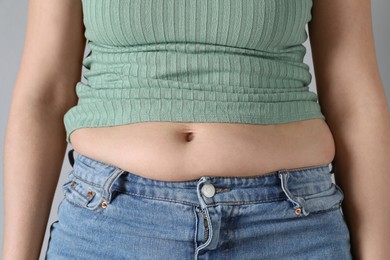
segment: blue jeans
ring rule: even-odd
[[[50,236],[45,259],[139,259],[143,260],[188,259],[270,259],[274,260],[283,259],[351,259],[349,232],[341,208],[341,204],[344,197],[342,190],[332,180],[329,165],[319,165],[294,169],[283,169],[254,177],[220,177],[206,176],[193,180],[172,182],[149,179],[82,155],[78,154],[68,175],[68,180],[62,187],[64,198],[58,206],[58,219],[50,226]]]

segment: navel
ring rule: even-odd
[[[185,139],[187,142],[191,142],[192,141],[194,137],[194,133],[192,132],[188,132],[186,133],[185,134]]]

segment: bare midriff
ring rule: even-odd
[[[249,177],[262,175],[282,169],[296,169],[328,164],[332,162],[335,155],[335,146],[332,134],[326,122],[321,119],[310,119],[282,124],[259,125],[253,124],[225,123],[143,122],[117,126],[88,128],[79,128],[71,134],[70,139],[73,149],[78,153],[99,161],[116,166],[124,170],[143,177],[163,181],[179,181],[194,180],[204,176]]]

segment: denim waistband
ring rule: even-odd
[[[179,209],[192,210],[199,221],[203,221],[204,229],[198,230],[207,230],[207,240],[203,243],[196,247],[195,260],[200,250],[207,248],[212,249],[218,246],[221,213],[223,209],[228,211],[235,209],[239,212],[241,207],[247,208],[245,204],[252,204],[255,208],[259,207],[271,211],[263,213],[272,218],[286,218],[306,216],[315,213],[333,210],[339,208],[344,195],[341,189],[333,183],[332,173],[329,168],[329,164],[325,164],[291,169],[282,169],[264,174],[248,177],[226,176],[202,176],[196,179],[183,181],[165,181],[147,178],[124,170],[113,165],[98,161],[78,153],[77,157],[70,160],[73,167],[69,174],[69,180],[62,187],[67,200],[81,207],[102,212],[113,203],[113,208],[118,207],[115,203],[115,196],[122,192],[121,196],[124,200],[128,194],[128,203],[139,201],[150,201],[152,206],[159,202],[168,207],[178,203],[186,205],[179,205]]]
[[[87,156],[77,153],[71,173],[75,177],[92,186],[103,189],[103,197],[109,201],[113,190],[148,198],[171,201],[192,205],[199,205],[199,192],[200,186],[206,183],[211,183],[213,196],[203,197],[204,201],[207,205],[226,204],[243,204],[268,202],[286,199],[286,194],[293,203],[300,207],[299,202],[288,195],[293,194],[297,197],[320,192],[329,189],[332,184],[331,172],[328,164],[317,165],[308,167],[289,169],[283,169],[252,177],[208,176],[203,176],[197,180],[179,181],[164,181],[147,178],[131,172],[125,171],[116,166],[95,160]]]

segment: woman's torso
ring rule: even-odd
[[[203,175],[224,176],[251,176],[264,174],[276,170],[284,168],[288,169],[306,167],[322,164],[328,164],[334,159],[335,149],[332,135],[325,121],[321,119],[312,119],[285,124],[265,125],[210,123],[145,122],[121,126],[77,129],[71,136],[72,145],[76,152],[83,154],[97,160],[114,165],[138,175],[149,178],[168,181],[178,181],[195,179]]]
[[[87,84],[78,83],[77,92],[81,102],[64,117],[68,133],[74,128],[88,126],[72,133],[72,145],[77,152],[145,177],[162,180],[189,180],[204,175],[239,176],[253,176],[283,168],[297,168],[329,163],[333,160],[335,149],[331,133],[325,121],[317,117],[321,116],[315,94],[308,91],[307,87],[311,80],[308,66],[302,62],[306,50],[302,44],[306,39],[305,25],[311,18],[312,0],[231,1],[227,0],[203,1],[83,0],[84,22],[91,52],[82,64],[90,70],[83,75],[88,80]],[[115,122],[116,126],[105,127]]]

